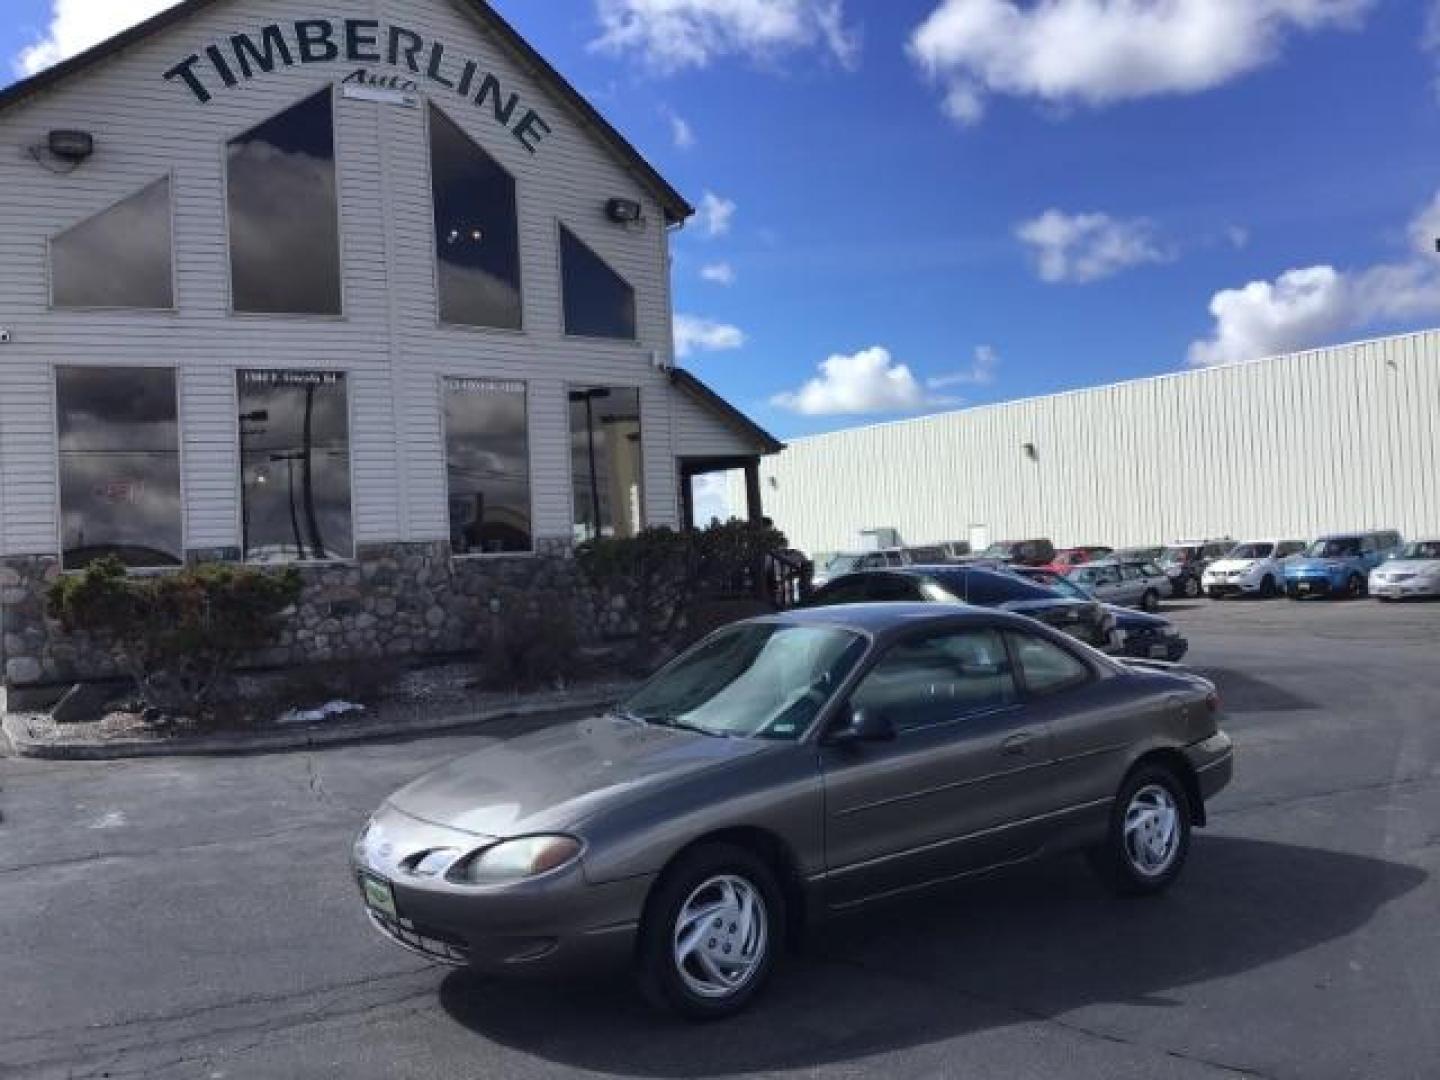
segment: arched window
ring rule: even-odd
[[[174,307],[172,240],[171,181],[166,176],[118,203],[55,236],[50,243],[52,303],[55,308],[138,309],[170,309]]]
[[[518,329],[522,326],[521,283],[515,180],[436,105],[429,105],[431,173],[435,227],[439,321],[460,325]]]
[[[230,141],[227,150],[227,192],[229,220],[232,308],[238,313],[339,315],[342,306],[332,93],[328,87]]]
[[[560,233],[565,334],[575,336],[635,340],[637,336],[636,300],[634,288],[566,227],[561,224]]]

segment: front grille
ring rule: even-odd
[[[367,913],[378,929],[403,946],[437,960],[454,965],[463,965],[469,963],[469,948],[464,941],[453,935],[403,919],[393,922],[372,910]]]

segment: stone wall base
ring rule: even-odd
[[[533,556],[452,558],[447,543],[363,545],[353,562],[300,567],[305,589],[277,644],[250,659],[248,667],[283,667],[325,662],[407,658],[481,651],[497,630],[508,623],[567,610],[573,614],[581,642],[595,642],[624,629],[624,605],[596,604],[594,595],[582,586],[568,543],[552,541]],[[69,634],[46,614],[46,591],[61,573],[57,557],[0,557],[0,628],[3,632],[4,682],[18,688],[116,677],[118,673],[110,655]]]

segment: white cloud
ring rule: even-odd
[[[663,107],[661,111],[670,125],[672,142],[676,149],[688,150],[694,147],[697,141],[693,128],[687,120],[674,110],[668,107]]]
[[[713,320],[685,314],[677,314],[674,319],[673,328],[676,356],[683,358],[698,352],[713,352],[741,349],[748,339],[740,328]]]
[[[1410,252],[1402,259],[1345,272],[1325,264],[1288,270],[1272,281],[1257,281],[1215,293],[1209,305],[1215,324],[1210,336],[1189,346],[1189,364],[1202,367],[1241,362],[1317,346],[1333,336],[1399,320],[1432,318],[1440,314],[1440,264],[1434,253],[1435,238],[1440,235],[1440,198],[1440,193],[1411,221],[1408,231]]]
[[[800,414],[814,416],[917,411],[928,407],[959,404],[956,399],[930,395],[906,365],[895,362],[889,350],[880,346],[874,346],[851,355],[833,355],[819,365],[820,374],[795,391],[778,394],[771,398],[771,404]]]
[[[822,48],[843,66],[853,67],[859,55],[859,34],[846,23],[843,0],[597,0],[597,14],[601,31],[590,48],[612,54],[638,54],[650,68],[664,74],[687,68],[703,68],[719,58],[736,55],[764,61],[799,49]]]
[[[1241,250],[1248,246],[1250,238],[1249,230],[1242,226],[1236,225],[1230,225],[1225,228],[1225,237],[1228,243],[1236,250]]]
[[[175,4],[179,0],[52,0],[50,22],[44,37],[25,48],[13,62],[16,74],[29,76],[77,54]]]
[[[1000,359],[995,349],[988,345],[980,345],[975,350],[972,364],[968,369],[927,379],[926,384],[928,388],[935,390],[964,385],[990,385],[994,383]]]
[[[1050,209],[1036,218],[1022,223],[1016,229],[1016,236],[1030,248],[1041,280],[1053,283],[1088,283],[1112,276],[1132,266],[1171,261],[1175,255],[1158,241],[1153,224],[1145,219],[1120,220],[1103,213],[1067,214],[1057,209]]]
[[[716,237],[727,234],[730,230],[738,205],[730,200],[717,196],[707,189],[703,194],[697,215],[701,227],[707,237]]]
[[[943,0],[913,32],[907,47],[912,58],[944,91],[944,111],[961,123],[974,124],[983,117],[988,97],[996,94],[1030,98],[1049,104],[1098,106],[1156,95],[1194,93],[1215,87],[1276,59],[1289,34],[1357,26],[1376,0],[1053,0],[1025,5],[1016,0]]]
[[[733,285],[736,280],[736,273],[732,265],[725,261],[703,265],[699,272],[701,278],[708,282],[725,286]]]

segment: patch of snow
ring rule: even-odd
[[[347,701],[336,700],[314,709],[290,709],[277,718],[277,724],[286,726],[295,725],[310,725],[321,724],[331,720],[365,712],[365,706]]]

